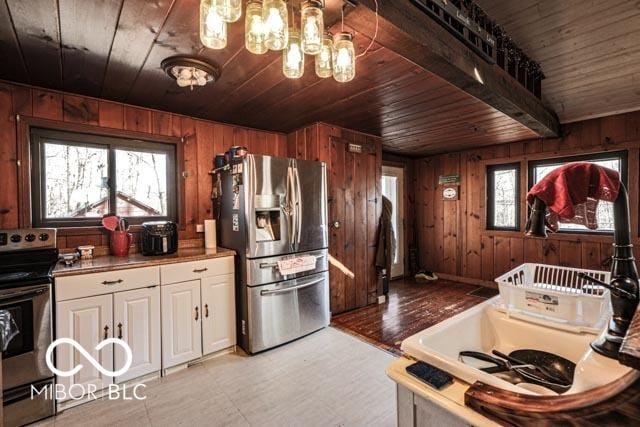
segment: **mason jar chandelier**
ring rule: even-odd
[[[246,6],[245,25],[245,48],[253,54],[263,54],[270,50],[283,52],[283,72],[286,77],[294,79],[302,77],[304,72],[305,54],[315,56],[315,74],[321,78],[333,77],[338,82],[352,81],[356,74],[356,58],[366,54],[376,38],[378,27],[378,5],[376,0],[376,28],[374,36],[369,45],[361,54],[356,55],[351,33],[344,31],[344,8],[342,15],[342,30],[334,36],[325,32],[323,10],[325,0],[306,0],[301,4],[300,17],[300,28],[296,30],[296,18],[292,8],[290,17],[285,0],[250,0]],[[213,49],[224,49],[227,44],[227,25],[240,20],[242,13],[242,0],[200,0],[200,38],[204,46]]]

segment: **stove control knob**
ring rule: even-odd
[[[49,235],[46,233],[41,233],[39,236],[39,240],[45,242],[43,241],[47,241],[49,239]]]
[[[35,241],[36,237],[35,235],[30,233],[25,236],[24,240],[28,242],[32,242]]]
[[[13,234],[10,238],[11,242],[16,243],[18,243],[22,240],[21,235],[17,234]]]

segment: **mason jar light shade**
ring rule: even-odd
[[[288,15],[286,3],[282,0],[264,0],[262,15],[265,31],[265,44],[268,49],[276,51],[284,49],[287,45],[288,41]]]
[[[301,17],[302,37],[302,45],[304,53],[311,55],[316,55],[320,52],[322,44],[322,39],[324,28],[322,7],[322,3],[316,0],[307,0],[302,5]]]
[[[200,38],[204,46],[214,49],[222,49],[226,47],[227,41],[227,24],[214,6],[212,0],[201,0],[200,9]]]
[[[229,23],[238,21],[240,19],[242,12],[242,0],[213,0],[213,4],[217,11],[224,21]]]
[[[248,3],[246,8],[245,23],[245,46],[248,51],[255,54],[263,54],[268,50],[265,44],[265,31],[262,16],[262,2],[253,0]]]
[[[283,72],[286,77],[294,79],[302,77],[304,70],[304,53],[302,49],[300,33],[297,29],[289,29],[289,39],[288,44],[283,53]]]
[[[333,63],[333,76],[336,81],[341,82],[350,82],[355,76],[355,52],[351,34],[346,32],[337,33],[334,38],[332,59]]]
[[[332,51],[333,45],[332,36],[329,34],[325,34],[323,37],[321,48],[319,53],[315,57],[315,71],[318,77],[322,78],[326,78],[331,77],[333,72],[332,67]]]

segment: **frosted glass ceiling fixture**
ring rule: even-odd
[[[179,87],[190,87],[192,91],[195,86],[205,86],[207,83],[216,81],[220,75],[219,69],[213,65],[200,59],[183,56],[176,56],[165,59],[161,64],[162,69],[172,78],[175,79]]]

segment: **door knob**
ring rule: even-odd
[[[341,225],[339,221],[335,221],[332,223],[332,227],[337,229],[340,228]]]

